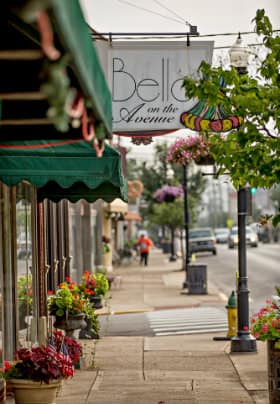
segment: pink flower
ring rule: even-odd
[[[262,328],[262,332],[264,333],[267,333],[268,331],[268,325],[267,324],[263,324],[261,330]]]

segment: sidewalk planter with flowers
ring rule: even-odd
[[[74,339],[65,335],[60,331],[54,331],[52,337],[52,342],[57,352],[63,352],[63,344],[66,349],[68,354],[70,357],[73,364],[75,368],[80,368],[80,359],[82,358],[83,354],[83,350],[81,344]]]
[[[100,273],[91,273],[86,270],[83,274],[81,282],[78,285],[79,290],[85,298],[89,299],[95,309],[99,309],[103,307],[102,304],[102,298],[105,297],[109,289],[109,283],[107,279],[106,274]]]
[[[261,341],[267,341],[268,387],[270,404],[280,403],[280,299],[278,296],[273,296],[272,301],[267,299],[266,306],[259,310],[259,312],[254,315],[251,320],[251,330],[253,335]]]
[[[109,289],[109,283],[107,279],[106,274],[102,273],[90,273],[89,271],[85,271],[82,277],[81,281],[78,285],[79,290],[81,295],[88,300],[94,309],[99,309],[103,307],[102,302],[102,298],[105,297]],[[99,330],[100,326],[96,315],[94,316],[87,316],[86,321],[87,325],[84,329],[80,331],[79,336],[80,339],[99,339]]]
[[[80,296],[79,291],[76,284],[69,279],[69,283],[66,281],[61,283],[59,288],[56,293],[48,297],[48,306],[50,314],[56,317],[56,320],[53,327],[65,330],[67,336],[72,337],[75,329],[85,328],[87,324],[86,325],[85,318],[87,309],[88,302],[84,297]]]
[[[9,390],[13,391],[15,395],[15,400],[16,404],[55,404],[57,393],[60,387],[62,380],[73,376],[74,371],[71,359],[62,353],[58,353],[53,347],[47,346],[41,346],[39,347],[34,347],[30,350],[26,348],[19,349],[16,353],[16,360],[12,363],[5,361],[2,373],[7,382]]]
[[[211,154],[211,143],[208,137],[202,134],[197,134],[199,135],[190,136],[183,138],[177,139],[170,147],[167,153],[166,160],[169,162],[184,165],[191,163],[192,161],[199,165],[205,165],[214,164],[214,160]]]

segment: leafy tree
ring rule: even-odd
[[[150,220],[154,223],[160,225],[167,225],[170,229],[183,228],[184,223],[183,212],[183,202],[181,199],[177,199],[171,203],[166,202],[160,203],[155,204],[153,212],[150,216]]]
[[[130,180],[137,179],[143,182],[144,188],[142,198],[145,202],[145,207],[141,207],[141,215],[146,218],[153,214],[155,203],[153,196],[156,190],[169,183],[176,185],[182,184],[182,179],[183,171],[182,167],[174,164],[172,167],[174,174],[172,179],[168,178],[168,170],[169,166],[166,160],[166,156],[168,148],[167,142],[155,145],[155,155],[153,164],[149,166],[146,162],[139,164],[133,159],[128,159],[127,165],[128,169],[128,179]],[[188,197],[189,207],[193,221],[195,222],[201,199],[201,196],[206,186],[206,179],[202,176],[200,172],[188,176]]]
[[[280,161],[279,156],[280,146],[280,37],[274,30],[264,10],[257,10],[256,16],[253,20],[256,26],[257,35],[263,35],[263,44],[266,49],[266,57],[258,62],[260,63],[255,79],[247,74],[240,74],[233,68],[226,70],[221,67],[213,68],[203,61],[199,69],[200,78],[196,79],[186,77],[183,84],[186,94],[190,98],[197,98],[202,101],[206,101],[208,105],[221,105],[231,115],[243,118],[243,122],[240,128],[231,132],[226,136],[221,136],[217,134],[211,134],[213,145],[213,154],[220,167],[219,174],[228,172],[236,188],[244,186],[248,183],[254,187],[270,188],[275,184],[280,184]],[[224,89],[220,87],[221,77],[227,85]],[[280,221],[280,215],[275,221]]]

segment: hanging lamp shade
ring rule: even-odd
[[[241,125],[243,121],[242,117],[233,116],[228,114],[225,110],[222,105],[213,106],[209,106],[205,101],[198,101],[190,110],[185,112],[181,114],[180,120],[183,125],[187,128],[196,131],[227,132],[237,128]]]

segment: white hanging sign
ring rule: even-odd
[[[113,116],[113,133],[156,131],[169,131],[181,129],[180,115],[193,105],[194,101],[186,98],[182,84],[185,76],[196,76],[199,65],[204,60],[211,64],[213,49],[213,41],[191,41],[189,48],[185,41],[129,42],[119,42],[115,41],[109,49],[108,79],[112,94]]]

